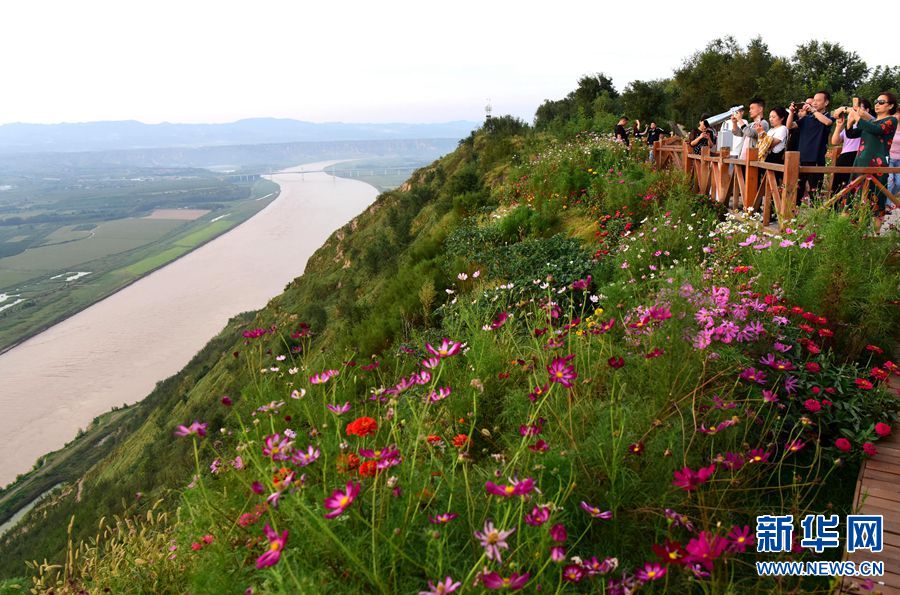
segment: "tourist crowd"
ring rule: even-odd
[[[802,101],[791,103],[788,107],[774,106],[767,113],[765,101],[760,98],[750,99],[746,115],[743,108],[734,108],[717,131],[710,123],[710,116],[703,115],[688,136],[688,142],[694,154],[700,154],[705,146],[717,151],[727,146],[731,156],[746,159],[749,149],[757,148],[759,159],[769,163],[784,164],[785,151],[799,151],[801,166],[826,166],[827,145],[839,146],[841,151],[834,165],[841,167],[900,167],[900,130],[897,113],[897,97],[891,92],[882,92],[874,102],[854,97],[853,105],[831,108],[831,95],[823,89]],[[614,134],[616,141],[626,144],[643,141],[651,146],[666,133],[653,122],[642,130],[639,119],[629,128],[629,119],[623,116],[615,127]],[[820,192],[825,174],[802,172],[798,180],[797,203],[804,197]],[[884,174],[874,178],[892,194],[900,193],[900,174]],[[831,192],[837,192],[848,185],[857,174],[835,173],[831,183]],[[876,187],[879,211],[885,210],[887,196]],[[778,172],[775,179],[781,184],[782,173]]]

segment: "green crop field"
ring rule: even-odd
[[[65,242],[59,238],[67,236],[67,231],[58,230],[45,238],[45,245],[31,249],[10,257],[0,259],[0,288],[13,289],[14,284],[50,273],[62,272],[85,265],[96,259],[128,251],[159,239],[177,227],[183,226],[188,222],[175,220],[139,218],[119,220],[102,223],[93,232],[80,239]],[[88,267],[79,270],[92,270]],[[86,232],[74,232],[82,235]]]
[[[99,300],[146,274],[176,259],[241,223],[265,207],[277,196],[278,185],[265,180],[257,180],[254,184],[227,185],[221,204],[210,202],[208,181],[198,202],[152,202],[151,208],[196,207],[211,211],[194,220],[158,219],[145,217],[149,212],[109,220],[75,221],[92,210],[86,210],[75,216],[68,210],[41,213],[39,221],[10,224],[0,221],[0,291],[24,302],[0,312],[0,351]],[[196,190],[197,180],[190,180],[183,189],[170,184],[162,194],[181,197]],[[95,204],[96,199],[83,196],[78,192],[68,202],[60,198],[60,204]],[[126,194],[110,213],[127,212],[130,193]],[[140,202],[150,193],[142,190],[133,200]],[[69,281],[78,271],[91,273]],[[27,211],[19,210],[15,216],[21,218]],[[239,199],[232,199],[239,191],[243,193]]]

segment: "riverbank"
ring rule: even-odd
[[[0,449],[0,483],[10,482],[17,474],[26,471],[38,457],[61,446],[98,415],[117,405],[136,402],[146,396],[158,380],[176,373],[237,312],[261,308],[289,282],[302,273],[306,260],[333,231],[353,218],[374,200],[377,190],[360,182],[334,178],[322,173],[302,173],[304,169],[322,169],[333,161],[291,168],[271,177],[282,188],[280,196],[247,222],[0,356],[0,375],[9,380],[0,398],[0,431],[6,437]]]

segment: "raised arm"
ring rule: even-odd
[[[836,120],[836,125],[834,129],[830,139],[830,143],[835,146],[839,146],[843,144],[841,137],[841,131],[844,127],[845,121],[842,116],[838,116]]]

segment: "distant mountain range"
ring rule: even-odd
[[[458,139],[468,136],[481,123],[468,121],[414,124],[404,123],[388,123],[384,124],[314,123],[289,119],[256,118],[221,124],[146,124],[136,121],[119,121],[48,124],[31,124],[19,123],[0,125],[0,154],[97,151],[179,147],[199,147],[303,142],[449,138]]]

